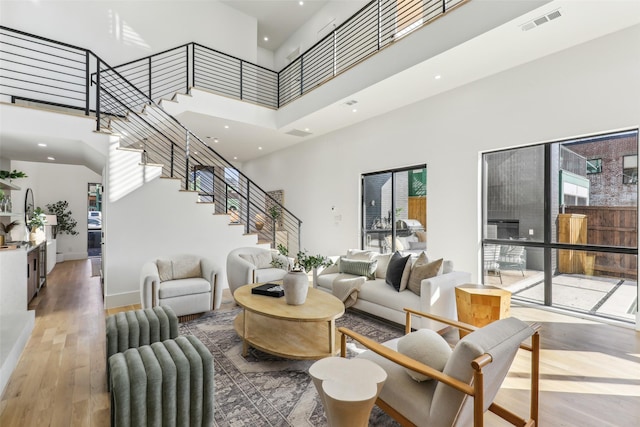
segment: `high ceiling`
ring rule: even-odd
[[[368,87],[341,94],[344,98],[303,114],[284,125],[267,128],[195,112],[188,112],[178,115],[180,121],[202,138],[221,138],[215,149],[228,160],[242,163],[309,140],[332,131],[363,121],[478,80],[588,41],[640,23],[640,1],[614,1],[601,0],[585,1],[571,0],[559,1],[549,2],[530,12],[446,51]],[[281,11],[272,19],[265,18],[264,24],[280,28],[293,19],[281,10],[298,4],[294,1],[229,1],[258,15],[258,11],[273,8]],[[12,159],[38,162],[35,150],[17,138],[8,138],[3,133],[2,150],[15,150]],[[522,31],[522,25],[557,9],[561,10],[562,16],[529,31]],[[293,129],[310,130],[311,136],[301,137],[287,135]],[[64,159],[78,154],[76,150],[72,152],[49,154],[57,158]],[[303,110],[299,106],[309,104],[304,98],[285,108]],[[357,113],[346,107],[345,102],[357,99]],[[51,141],[50,146],[72,147],[74,145],[54,144],[60,141]],[[405,45],[410,49],[416,49],[408,37]],[[629,52],[637,52],[639,46],[627,46]],[[307,97],[315,97],[322,90],[313,90]],[[300,17],[295,26],[307,21],[307,17]],[[249,8],[252,3],[257,5],[256,9]],[[322,0],[310,3],[327,3]],[[45,142],[42,137],[36,142]],[[473,0],[469,5],[481,0]],[[282,37],[288,37],[284,31]]]
[[[275,52],[292,34],[328,3],[328,0],[222,0],[222,2],[250,16],[255,17],[257,21],[258,36],[257,45]]]

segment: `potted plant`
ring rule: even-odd
[[[59,201],[52,204],[47,204],[46,207],[50,214],[56,215],[57,221],[57,233],[63,234],[76,235],[80,234],[76,230],[77,222],[72,216],[72,212],[68,208],[68,201]]]
[[[306,250],[303,251],[299,251],[297,255],[296,264],[300,266],[306,273],[313,272],[313,286],[317,288],[317,276],[319,267],[327,267],[333,264],[333,261],[326,257],[321,255],[308,255]]]
[[[39,206],[34,211],[32,216],[28,222],[28,226],[30,230],[29,241],[33,243],[38,240],[37,234],[39,229],[43,229],[43,228],[46,223],[46,216],[43,210]]]
[[[3,234],[0,237],[0,246],[2,246],[11,241],[10,236],[11,230],[21,223],[20,222],[16,220],[6,224],[0,222],[0,230]]]

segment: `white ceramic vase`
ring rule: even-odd
[[[309,284],[307,274],[301,271],[291,271],[286,274],[283,279],[283,286],[286,303],[290,305],[302,305],[306,300]]]

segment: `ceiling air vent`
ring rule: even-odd
[[[522,31],[527,31],[537,27],[562,16],[561,9],[556,9],[544,15],[534,19],[521,25]]]
[[[286,134],[294,136],[303,137],[310,135],[311,135],[311,132],[308,132],[296,129],[289,130],[291,131],[286,132]]]
[[[344,105],[351,106],[355,104],[359,102],[356,100],[351,100],[344,103],[346,104]]]

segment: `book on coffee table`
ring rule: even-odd
[[[274,297],[280,297],[284,296],[284,291],[281,285],[276,283],[268,283],[255,287],[251,289],[251,293],[254,294],[264,295]]]

